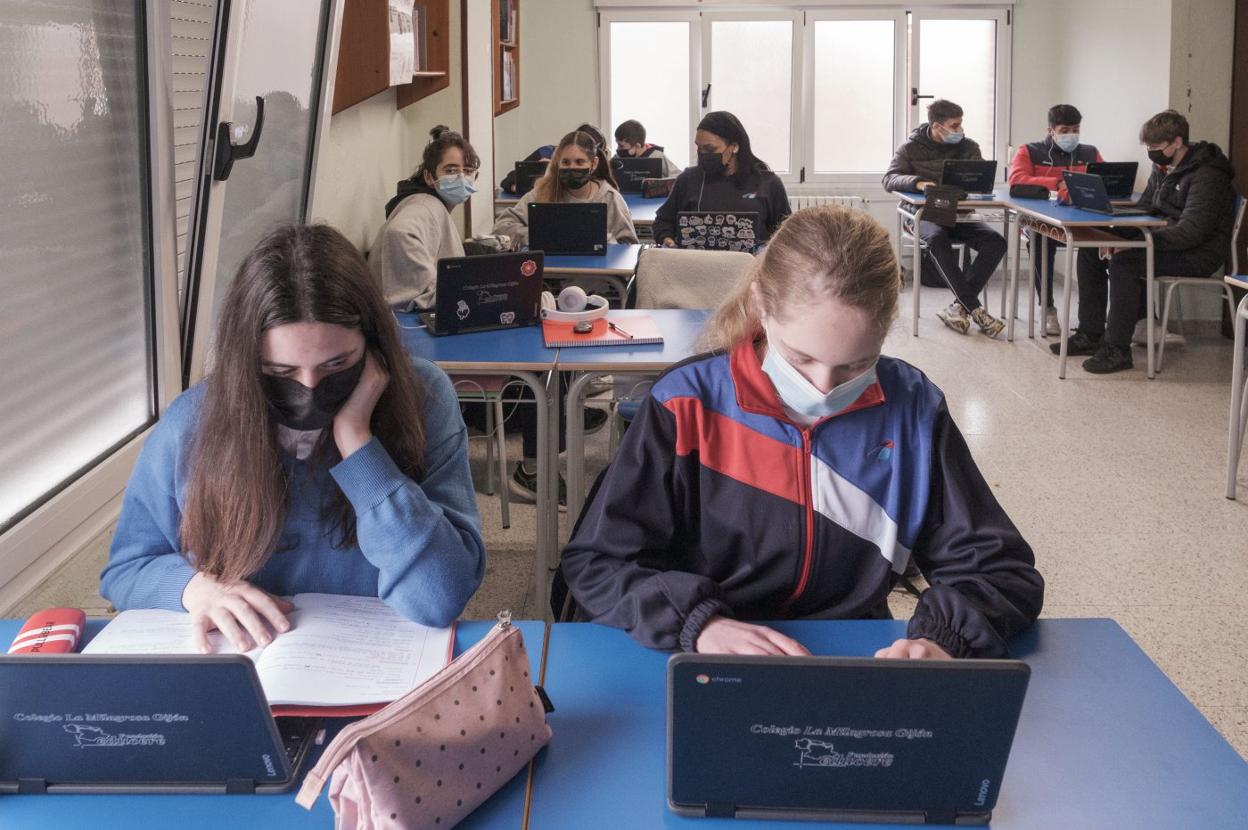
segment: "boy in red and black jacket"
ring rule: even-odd
[[[1019,184],[1040,185],[1051,191],[1057,191],[1061,200],[1067,200],[1062,171],[1086,172],[1089,163],[1104,161],[1095,146],[1080,143],[1081,112],[1073,105],[1060,104],[1048,109],[1048,129],[1046,139],[1019,147],[1011,163],[1008,181],[1011,186]],[[1063,244],[1051,239],[1046,247],[1048,270],[1048,301],[1044,314],[1045,333],[1051,335],[1060,334],[1055,308],[1053,292],[1053,266],[1057,248]],[[1033,252],[1030,237],[1027,245],[1033,266],[1034,282],[1037,297],[1041,296],[1041,259]]]

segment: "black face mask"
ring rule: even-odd
[[[560,183],[565,189],[576,190],[585,186],[590,180],[592,172],[589,168],[566,168],[560,170],[558,174]]]
[[[723,175],[725,168],[721,153],[713,152],[704,152],[698,151],[698,166],[707,176],[718,176]]]
[[[1166,156],[1163,149],[1158,149],[1156,150],[1149,150],[1147,153],[1147,157],[1155,164],[1165,167],[1170,165],[1173,161],[1173,159]]]
[[[315,388],[310,388],[291,378],[261,375],[261,383],[272,413],[279,423],[293,430],[316,430],[328,426],[356,388],[363,372],[365,360],[361,359],[355,365],[322,378]]]

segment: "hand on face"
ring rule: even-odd
[[[364,357],[365,365],[359,381],[351,395],[336,415],[333,422],[333,435],[341,456],[345,459],[371,439],[371,418],[376,405],[388,384],[389,377],[371,350],[367,350]]]

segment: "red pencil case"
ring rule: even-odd
[[[32,615],[21,628],[8,650],[8,654],[46,654],[71,653],[75,651],[85,628],[85,613],[79,608],[47,608],[39,611]]]

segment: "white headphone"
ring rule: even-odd
[[[561,290],[557,299],[550,291],[543,291],[541,298],[541,317],[552,321],[577,323],[592,321],[606,317],[609,309],[608,301],[600,295],[588,295],[581,287],[573,285]]]

